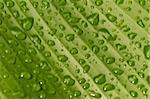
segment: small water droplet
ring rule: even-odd
[[[5,0],[6,6],[10,8],[14,6],[16,4],[11,0]]]
[[[30,79],[32,77],[30,73],[26,72],[21,72],[20,77],[26,79]]]
[[[59,55],[58,58],[58,60],[62,62],[66,62],[68,59],[68,57],[64,55]]]
[[[145,47],[144,45],[144,55],[146,59],[150,60],[150,45],[146,45]]]
[[[124,71],[118,68],[113,68],[113,70],[112,70],[114,74],[118,75],[122,75]]]
[[[100,49],[97,45],[93,45],[92,47],[92,51],[96,54],[98,53]]]
[[[115,3],[119,5],[124,3],[124,0],[115,0]]]
[[[30,17],[28,17],[20,21],[23,22],[21,24],[23,29],[27,31],[31,30],[32,27],[34,22],[34,18]]]
[[[101,6],[103,4],[103,0],[95,0],[95,5],[97,6]]]
[[[77,48],[72,48],[70,51],[71,54],[73,55],[78,54],[78,52]]]
[[[65,77],[64,75],[64,80],[63,81],[65,85],[69,86],[73,86],[75,84],[75,80],[73,79],[68,75],[66,75]]]
[[[91,24],[95,26],[96,25],[98,25],[99,21],[99,14],[95,13],[93,14],[88,16],[87,19]]]
[[[107,16],[105,17],[107,17],[109,21],[114,22],[117,20],[117,17],[109,13],[105,15]]]
[[[132,40],[135,39],[136,35],[137,37],[137,33],[132,32],[128,34],[128,38]]]
[[[109,64],[111,64],[115,62],[115,58],[113,57],[107,57],[106,59],[106,63]]]
[[[83,68],[83,73],[88,73],[89,69],[90,71],[90,66],[88,65],[84,65]]]
[[[91,86],[90,85],[89,83],[85,83],[83,86],[83,89],[87,89]]]
[[[84,84],[86,82],[85,78],[82,78],[77,81],[81,84]]]
[[[128,78],[129,82],[135,84],[139,83],[138,82],[138,78],[134,75],[129,75]]]
[[[109,83],[105,84],[103,87],[103,89],[106,93],[106,91],[110,91],[115,89],[115,86],[113,84]]]
[[[138,20],[137,23],[137,24],[143,28],[145,27],[145,26],[142,20]]]
[[[138,93],[136,91],[132,90],[131,89],[130,94],[132,97],[137,97],[138,95]]]
[[[75,37],[74,38],[74,34],[67,34],[69,35],[65,35],[67,36],[65,37],[67,41],[73,41]]]
[[[14,36],[19,40],[25,40],[26,39],[26,35],[22,30],[17,27],[13,27],[12,29],[11,27],[11,31]]]
[[[106,82],[106,78],[104,74],[100,74],[96,75],[93,79],[93,80],[95,83],[100,85],[105,83]]]

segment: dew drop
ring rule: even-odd
[[[128,34],[128,38],[132,40],[135,39],[136,35],[137,37],[137,33],[132,32]]]
[[[118,75],[122,75],[124,71],[118,68],[113,68],[113,70],[112,70],[114,74]]]
[[[21,72],[20,77],[26,79],[30,79],[32,77],[30,73],[26,72]]]
[[[5,0],[6,6],[10,8],[14,6],[16,4],[11,0]]]
[[[100,99],[101,98],[101,94],[93,91],[90,91],[90,96],[94,97],[92,98]]]
[[[35,83],[31,85],[33,86],[32,87],[34,91],[40,91],[41,89],[41,88],[40,84],[36,83]]]
[[[83,68],[83,73],[88,73],[89,69],[90,71],[90,66],[88,65],[84,65]]]
[[[145,26],[142,20],[138,20],[137,23],[137,24],[143,28],[145,27]]]

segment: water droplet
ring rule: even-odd
[[[13,16],[16,18],[20,17],[19,16],[19,12],[17,11],[13,11]]]
[[[106,63],[109,64],[111,64],[115,62],[115,58],[113,57],[107,57],[106,59]]]
[[[75,37],[74,38],[74,34],[67,34],[69,35],[65,35],[67,36],[65,37],[67,41],[73,41]]]
[[[65,77],[64,75],[64,80],[63,81],[65,85],[69,86],[73,86],[75,84],[75,80],[73,79],[68,75],[66,75]]]
[[[125,45],[123,45],[119,43],[117,45],[116,43],[116,48],[121,51],[122,50],[124,50],[128,47]]]
[[[115,86],[112,84],[108,83],[104,85],[103,88],[104,91],[110,91],[115,89]]]
[[[83,89],[87,89],[91,86],[90,85],[89,83],[85,83],[83,86]]]
[[[103,4],[103,0],[95,0],[95,5],[98,6],[102,5]]]
[[[82,29],[80,29],[76,24],[74,27],[73,25],[73,30],[77,33],[79,34],[77,35],[82,35],[83,33]]]
[[[124,0],[115,0],[115,3],[119,5],[119,4],[123,4]]]
[[[88,73],[89,69],[90,71],[90,66],[88,65],[84,65],[83,68],[83,73]]]
[[[41,44],[41,40],[38,35],[33,35],[32,34],[31,39],[36,45]]]
[[[35,83],[31,85],[33,86],[32,87],[34,91],[40,91],[41,89],[41,88],[40,84],[36,83]]]
[[[128,79],[130,83],[137,84],[138,83],[138,79],[135,75],[132,75],[128,76]]]
[[[68,59],[68,57],[64,55],[59,55],[58,58],[58,60],[62,62],[66,62]]]
[[[117,20],[117,17],[109,13],[105,15],[107,16],[105,17],[107,17],[109,21],[114,22]]]
[[[143,28],[145,27],[145,26],[142,20],[138,20],[137,23],[137,24]]]
[[[32,77],[30,73],[26,72],[22,72],[20,75],[20,77],[26,79],[30,79]]]
[[[101,94],[93,91],[90,91],[90,96],[93,96],[91,97],[100,99],[101,98]]]
[[[125,25],[124,24],[121,28],[121,29],[123,32],[127,32],[131,30],[129,26]]]
[[[99,14],[95,13],[93,14],[88,16],[87,19],[91,24],[95,26],[96,25],[98,25],[99,21]]]
[[[22,30],[17,27],[13,27],[12,29],[11,27],[11,31],[14,36],[19,40],[25,40],[26,39],[26,35]]]
[[[96,75],[93,79],[93,80],[95,83],[100,85],[105,83],[106,82],[106,78],[104,74],[100,74]]]
[[[74,92],[74,97],[78,97],[81,96],[81,92],[77,90],[75,91]]]
[[[72,48],[70,51],[71,54],[73,55],[78,54],[78,52],[77,48]]]
[[[11,0],[5,0],[6,6],[11,8],[12,7],[16,4]]]
[[[40,99],[46,99],[46,94],[43,92],[41,92],[39,96]]]
[[[77,81],[81,84],[84,84],[86,82],[85,78],[82,78]]]
[[[32,55],[36,55],[37,53],[37,51],[33,48],[29,47],[31,48],[28,48],[28,53]]]
[[[65,26],[62,24],[60,24],[59,27],[63,32],[65,30]]]
[[[142,78],[146,77],[145,76],[143,72],[138,72],[138,75]]]
[[[85,28],[89,27],[88,26],[87,21],[86,23],[83,19],[81,22],[81,25]]]
[[[113,68],[113,70],[112,70],[114,74],[118,75],[122,75],[124,71],[118,68]]]
[[[105,45],[104,47],[103,45],[101,49],[104,51],[107,51],[108,49],[109,48]]]
[[[137,33],[132,32],[128,34],[128,38],[132,40],[135,39],[136,35],[137,37]]]
[[[135,62],[132,60],[127,60],[128,65],[133,67],[134,65],[135,67]]]
[[[133,97],[137,97],[138,95],[139,94],[135,91],[131,90],[130,93],[131,96]]]
[[[24,30],[28,31],[31,30],[32,27],[34,22],[34,18],[30,17],[28,17],[20,21],[23,22],[21,24]]]
[[[147,94],[148,90],[147,88],[143,88],[142,91],[143,95],[147,95],[148,93]]]
[[[150,77],[149,74],[146,78],[147,83],[150,85]]]
[[[85,62],[85,60],[83,59],[79,59],[79,62],[82,66]]]
[[[96,54],[98,53],[100,49],[97,45],[93,45],[92,47],[92,51]]]
[[[150,45],[146,45],[145,47],[144,45],[144,55],[146,59],[150,60]]]
[[[48,1],[44,0],[43,2],[42,0],[42,8],[46,9],[50,7],[50,5]]]
[[[33,7],[36,8],[38,7],[38,2],[33,1],[35,2],[33,2]]]
[[[49,46],[54,46],[55,44],[56,43],[52,40],[48,40],[47,43]]]

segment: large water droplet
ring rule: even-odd
[[[19,40],[25,40],[26,39],[26,35],[22,30],[17,27],[13,27],[12,29],[11,27],[11,31],[14,36]]]
[[[81,96],[81,92],[77,90],[75,91],[74,92],[74,97],[78,97]]]
[[[103,88],[104,91],[110,91],[115,89],[115,86],[112,84],[108,83],[104,85]]]
[[[83,89],[87,89],[91,86],[90,85],[89,83],[85,83],[83,86]]]
[[[23,22],[21,24],[24,30],[28,31],[31,30],[32,27],[34,22],[34,18],[30,17],[28,17],[20,21]]]
[[[103,74],[98,74],[98,75],[93,78],[93,79],[95,83],[100,85],[105,83],[106,81],[105,75]]]
[[[85,78],[82,78],[77,81],[81,84],[84,84],[86,82]]]
[[[66,75],[65,77],[64,75],[64,80],[63,81],[65,85],[69,86],[73,86],[75,84],[75,80],[73,79],[68,75]]]
[[[144,45],[144,55],[146,59],[150,60],[150,45],[146,45],[145,47]]]
[[[99,14],[95,13],[87,17],[87,20],[93,25],[98,25],[99,21]]]
[[[70,51],[71,54],[74,55],[78,53],[78,52],[77,48],[72,48]]]
[[[132,75],[128,76],[129,83],[130,82],[134,84],[137,84],[138,83],[138,79],[135,75]]]

